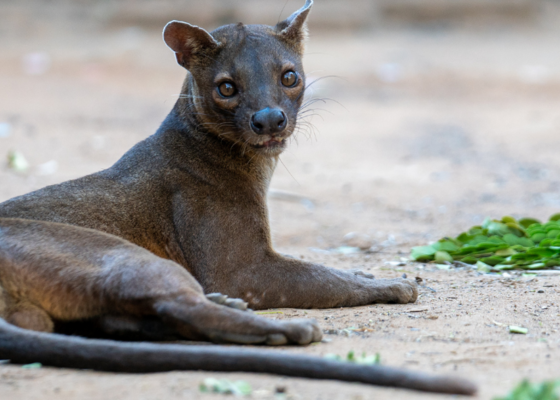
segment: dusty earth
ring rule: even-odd
[[[379,353],[383,364],[466,377],[479,384],[481,400],[504,394],[523,378],[541,380],[559,377],[560,360],[559,307],[560,276],[485,275],[471,270],[442,270],[406,260],[410,247],[456,234],[482,221],[485,216],[531,216],[544,219],[560,210],[560,161],[558,146],[560,131],[560,61],[557,30],[530,28],[490,28],[474,31],[435,29],[312,35],[305,62],[310,79],[334,75],[315,84],[312,96],[334,100],[314,104],[316,114],[293,141],[274,177],[270,211],[277,250],[341,269],[364,268],[379,277],[420,276],[426,285],[415,305],[375,305],[345,309],[307,310],[281,309],[264,317],[286,319],[297,317],[317,318],[328,341],[307,347],[283,347],[277,351],[312,354]],[[0,45],[0,155],[4,160],[9,150],[21,151],[31,167],[22,174],[9,169],[3,160],[0,169],[0,201],[48,185],[107,168],[135,143],[153,133],[172,106],[185,76],[161,41],[159,31],[126,26],[92,33],[45,25],[38,29],[16,33],[4,32]],[[220,399],[222,395],[200,394],[197,386],[206,376],[247,380],[255,390],[251,398],[275,398],[275,388],[282,387],[292,399],[381,399],[452,398],[356,384],[244,374],[182,372],[142,375],[111,374],[43,368],[30,370],[10,365],[0,365],[0,399]],[[371,250],[342,255],[337,248],[355,243],[344,236],[353,231]],[[528,335],[508,334],[509,324],[528,327]]]

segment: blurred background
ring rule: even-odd
[[[313,85],[307,96],[326,100],[315,104],[317,114],[309,120],[314,127],[301,131],[282,158],[272,185],[271,215],[277,245],[287,251],[306,252],[312,249],[330,249],[360,237],[372,244],[407,247],[455,233],[481,222],[485,216],[528,215],[543,219],[560,210],[558,139],[560,134],[560,1],[545,0],[316,0],[309,22],[310,36],[304,63],[310,81],[326,76]],[[0,0],[0,201],[48,185],[107,168],[135,143],[152,134],[173,105],[185,74],[160,38],[164,23],[177,18],[210,29],[233,22],[274,24],[302,6],[304,1],[236,0]]]

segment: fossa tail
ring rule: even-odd
[[[431,392],[470,395],[475,394],[477,389],[473,383],[459,378],[437,376],[376,365],[361,365],[346,363],[308,356],[288,354],[267,350],[229,348],[218,346],[188,346],[176,344],[130,343],[107,340],[98,340],[37,332],[21,329],[0,319],[0,359],[6,359],[15,364],[24,364],[38,362],[48,366],[118,372],[142,373],[181,370],[201,370],[210,371],[266,373],[288,376],[317,379],[330,379],[417,390]]]

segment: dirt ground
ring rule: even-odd
[[[544,219],[560,210],[560,161],[558,146],[560,131],[560,31],[550,28],[501,28],[465,31],[449,29],[377,30],[350,34],[312,33],[306,56],[306,69],[310,79],[334,75],[313,85],[313,96],[332,99],[318,104],[312,130],[297,134],[276,172],[270,204],[271,222],[277,250],[340,269],[363,268],[378,277],[421,276],[426,285],[415,305],[375,305],[345,309],[305,310],[283,309],[267,318],[315,317],[324,330],[327,342],[305,347],[283,347],[277,351],[311,354],[379,353],[383,364],[466,377],[480,385],[480,400],[506,394],[520,379],[544,380],[557,377],[560,366],[560,276],[523,277],[516,274],[486,275],[470,270],[440,270],[431,265],[412,263],[407,259],[411,247],[456,234],[482,221],[484,217],[531,216]],[[127,26],[88,33],[48,25],[25,32],[4,34],[0,43],[0,157],[5,158],[9,150],[21,151],[31,167],[24,173],[13,172],[3,160],[0,172],[0,201],[49,185],[107,168],[135,143],[153,133],[173,105],[184,75],[156,31]],[[197,385],[206,377],[242,379],[253,385],[253,399],[273,399],[276,386],[286,388],[288,398],[307,400],[453,398],[356,384],[244,374],[182,372],[142,375],[123,375],[45,368],[29,370],[10,365],[0,365],[0,399],[136,399],[221,399],[221,395],[200,394]],[[356,242],[344,235],[353,232],[373,247],[366,253],[342,254],[335,249]],[[509,334],[507,324],[528,327],[528,335]],[[298,193],[301,199],[278,192]]]

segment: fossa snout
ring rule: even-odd
[[[263,135],[266,134],[274,136],[283,132],[287,124],[287,117],[282,109],[268,107],[255,113],[251,118],[251,127],[254,132],[259,135]]]
[[[272,108],[268,107],[259,111],[252,115],[250,123],[251,128],[254,133],[260,136],[260,141],[253,146],[256,148],[279,148],[285,145],[284,141],[289,135],[286,130],[288,119],[284,111],[279,108]]]

